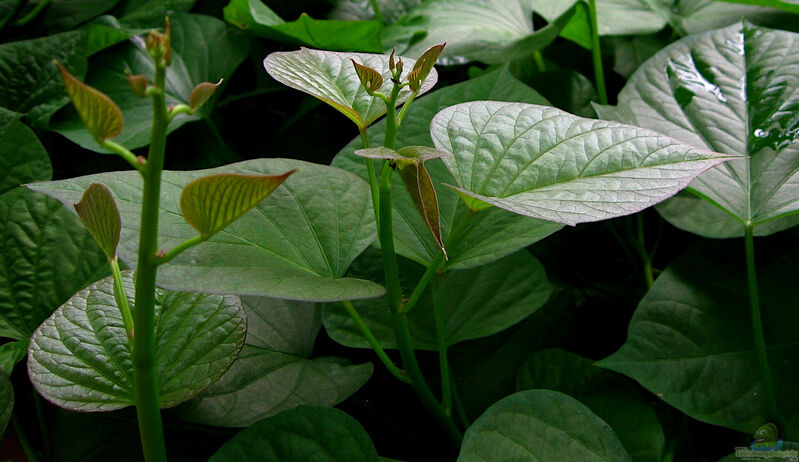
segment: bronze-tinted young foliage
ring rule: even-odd
[[[105,254],[110,260],[115,257],[121,229],[121,221],[118,209],[111,192],[105,185],[98,183],[93,183],[85,190],[80,202],[74,205],[76,211],[81,220]]]
[[[71,99],[78,113],[89,131],[99,143],[116,136],[122,132],[123,124],[123,118],[121,110],[108,96],[96,89],[87,85],[76,78],[60,63],[56,63],[61,73],[64,84]]]

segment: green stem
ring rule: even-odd
[[[386,114],[386,121],[384,143],[384,147],[391,149],[396,149],[396,140],[398,132],[398,128],[396,110],[396,103],[400,89],[400,85],[394,84],[389,100],[386,104],[387,111]]]
[[[43,0],[30,12],[25,16],[14,23],[14,26],[23,26],[35,19],[51,2],[51,0]]]
[[[167,111],[167,123],[170,123],[177,115],[182,114],[186,114],[190,115],[194,113],[191,107],[185,104],[178,104],[173,107]]]
[[[345,300],[340,302],[367,341],[388,370],[399,380],[409,384],[410,381],[403,371],[398,368],[385,352],[379,342],[366,324],[350,301]]]
[[[446,415],[427,384],[417,361],[413,348],[408,325],[407,314],[401,312],[402,304],[402,297],[397,262],[394,248],[392,227],[391,186],[391,177],[394,170],[384,165],[379,188],[380,210],[380,228],[378,233],[380,242],[388,301],[391,314],[392,326],[395,334],[397,345],[405,370],[411,382],[412,387],[424,405],[446,431],[448,436],[458,448],[462,440],[462,436],[450,417]]]
[[[451,379],[451,385],[453,397],[454,411],[453,413],[462,429],[467,429],[470,425],[467,412],[459,393],[457,385],[454,379]]]
[[[163,167],[166,141],[167,115],[164,91],[155,91],[152,95],[153,107],[153,120],[147,168],[144,174],[144,181],[135,293],[134,327],[136,338],[133,346],[134,386],[140,435],[144,457],[147,462],[166,462],[166,454],[161,417],[155,362],[155,287],[158,262],[158,216],[160,197],[161,174]],[[163,90],[166,70],[164,66],[156,65],[154,85],[159,89]]]
[[[592,44],[592,54],[596,86],[600,103],[605,105],[608,104],[608,99],[605,84],[601,50],[598,29],[596,6],[596,0],[588,0],[589,16]]]
[[[373,159],[369,158],[365,158],[365,162],[367,167],[371,195],[375,217],[378,228],[379,228],[379,193],[376,172]],[[369,148],[369,143],[368,136],[365,129],[359,129],[359,133],[363,149]]]
[[[36,452],[30,443],[25,434],[21,424],[18,419],[15,411],[11,417],[12,425],[16,434],[18,442],[19,442],[27,458],[28,462],[39,462],[39,458]]]
[[[188,249],[197,245],[207,240],[207,237],[199,236],[195,236],[184,241],[176,246],[168,252],[159,257],[157,261],[157,265],[161,265],[166,263],[170,261],[181,253]]]
[[[123,319],[123,322],[129,343],[133,344],[135,334],[134,323],[129,305],[127,294],[125,292],[117,257],[115,257],[109,261],[114,284],[114,296]]]
[[[375,18],[378,22],[382,24],[383,20],[381,12],[377,0],[369,0],[369,2],[373,10]]]
[[[781,428],[786,428],[777,408],[775,394],[768,363],[762,318],[760,307],[755,263],[753,231],[754,227],[750,220],[745,225],[745,243],[747,275],[751,317],[757,361],[759,367],[766,410],[769,419],[774,419]]]
[[[437,283],[434,285],[433,296],[433,303],[436,325],[442,392],[442,404],[444,411],[448,415],[452,415],[452,392],[450,371],[447,353],[447,345],[446,324],[445,320],[446,312],[446,273],[438,273]]]
[[[13,19],[23,6],[26,2],[26,0],[17,0],[15,4],[4,19],[0,23],[0,31]]]
[[[654,283],[654,279],[651,260],[650,256],[646,249],[645,242],[644,225],[642,212],[635,215],[636,223],[636,243],[635,247],[639,255],[643,269],[645,281],[648,289],[652,287]]]
[[[537,71],[540,72],[545,72],[546,70],[546,66],[544,62],[543,57],[540,51],[541,50],[536,50],[533,54],[534,63],[535,63]]]
[[[403,105],[397,117],[397,125],[400,126],[408,112],[410,107],[418,93],[418,92],[414,91],[406,101]]]
[[[129,150],[123,146],[113,141],[109,140],[104,140],[101,145],[119,155],[130,164],[133,168],[137,170],[143,174],[145,165],[139,161],[138,157]]]

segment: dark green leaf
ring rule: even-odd
[[[189,104],[196,82],[226,80],[248,54],[249,42],[241,33],[227,29],[224,23],[210,16],[178,14],[171,17],[171,38],[172,64],[166,71],[166,99],[168,105]],[[153,63],[141,40],[133,40],[105,52],[92,61],[92,69],[85,82],[108,95],[119,105],[124,116],[125,126],[121,134],[115,141],[131,149],[147,145],[150,137],[152,114],[152,104],[149,99],[141,98],[131,90],[126,73],[153,75]],[[52,129],[60,133],[84,148],[99,152],[111,152],[99,146],[86,131],[75,111],[65,110],[52,125]],[[197,120],[212,113],[213,104],[207,104],[194,115],[178,115],[168,127],[171,132],[187,122]]]
[[[121,229],[121,221],[118,209],[111,192],[105,185],[98,183],[92,183],[85,191],[80,201],[74,205],[76,212],[85,226],[103,251],[110,261],[115,257]]]
[[[601,361],[599,365],[628,375],[671,405],[695,419],[752,434],[767,419],[761,396],[760,375],[755,355],[745,272],[740,269],[743,252],[739,245],[717,243],[713,245],[705,244],[677,260],[662,273],[639,305],[630,323],[627,340],[618,352]],[[796,371],[799,348],[794,330],[799,320],[794,287],[797,268],[794,256],[797,250],[795,245],[781,247],[775,251],[758,253],[758,277],[767,351],[779,409],[790,427],[782,429],[788,438],[799,436],[799,399],[794,392],[799,384]]]
[[[501,400],[493,405],[469,427],[465,435],[458,462],[510,460],[521,461],[559,462],[566,460],[586,462],[628,462],[632,461],[609,426],[584,405],[565,394],[548,390],[530,390],[516,393]]]
[[[0,195],[27,182],[49,180],[52,175],[52,169],[47,152],[31,129],[20,121],[21,114],[10,111],[0,107],[0,173]]]
[[[532,79],[531,84],[554,106],[579,116],[589,118],[597,116],[591,103],[597,100],[597,94],[591,81],[581,73],[568,69],[555,69],[536,74]]]
[[[740,23],[727,28],[686,38],[664,49],[643,65],[632,77],[620,94],[618,107],[597,107],[601,117],[646,127],[698,147],[732,155],[749,155],[749,158],[732,160],[703,174],[691,184],[690,190],[708,201],[701,207],[706,211],[716,206],[739,221],[737,235],[743,235],[743,223],[750,221],[757,227],[776,219],[782,222],[771,224],[773,232],[794,224],[781,218],[799,211],[799,197],[792,186],[799,180],[799,146],[796,142],[799,120],[795,111],[799,106],[799,80],[792,68],[799,64],[799,42],[797,34],[767,29]],[[715,224],[705,218],[704,212],[692,216],[699,219],[690,222],[683,217],[684,208],[672,205],[660,210],[666,219],[689,231],[708,237],[730,236],[728,232],[719,233]]]
[[[247,311],[248,324],[247,341],[240,355],[223,377],[195,399],[178,408],[179,416],[184,419],[208,425],[223,426],[246,426],[299,405],[332,406],[347,398],[368,380],[372,372],[372,364],[351,365],[346,359],[330,357],[310,358],[316,336],[320,327],[320,310],[310,303],[287,301],[262,297],[244,297],[242,301]]]
[[[554,108],[518,103],[483,101],[456,105],[440,111],[431,121],[431,132],[436,148],[454,155],[442,159],[456,179],[455,189],[488,203],[519,214],[571,225],[605,219],[634,213],[672,196],[702,172],[731,157],[694,148],[652,131],[622,124],[581,118]]]
[[[724,2],[760,6],[764,6],[783,10],[788,12],[799,13],[799,3],[794,0],[720,0]]]
[[[135,404],[131,353],[121,315],[115,301],[112,277],[100,281],[77,293],[63,305],[34,332],[29,349],[28,371],[32,382],[39,393],[60,406],[71,410],[92,411],[108,411]],[[155,363],[161,407],[171,407],[192,398],[213,383],[228,369],[244,343],[246,328],[246,318],[239,297],[156,291],[156,350]],[[132,303],[134,288],[132,271],[126,270],[121,273],[124,289]]]
[[[123,9],[120,14],[120,20],[127,24],[134,24],[148,28],[163,27],[164,19],[167,16],[173,17],[177,13],[185,13],[190,11],[196,2],[196,0],[147,0],[143,1],[134,1],[126,2]]]
[[[52,0],[43,16],[43,21],[46,27],[50,30],[68,30],[108,11],[112,9],[121,0]]]
[[[526,251],[520,251],[489,264],[466,270],[454,270],[447,273],[446,282],[447,296],[444,319],[447,346],[467,340],[488,336],[514,325],[534,312],[546,302],[552,290],[542,265]],[[424,295],[408,316],[414,349],[438,350],[435,315],[429,295]],[[390,316],[385,298],[355,301],[354,306],[384,348],[397,348]],[[343,345],[359,348],[370,347],[351,319],[338,304],[323,307],[323,322],[330,337]],[[368,251],[356,263],[352,268],[358,271],[357,276],[368,277],[379,280],[382,269],[380,258],[376,251]],[[400,271],[404,293],[409,295],[425,269],[407,259],[400,259]]]
[[[561,225],[555,223],[524,217],[496,208],[480,211],[472,218],[459,241],[447,249],[449,259],[448,266],[452,268],[465,268],[487,263],[533,243],[559,229]],[[517,80],[504,68],[481,77],[436,91],[416,101],[404,122],[398,138],[398,146],[416,145],[429,146],[433,144],[429,133],[430,121],[437,112],[446,107],[460,102],[488,99],[546,104],[546,100],[533,90]],[[411,198],[403,186],[395,184],[393,191],[395,249],[398,253],[425,265],[429,264],[440,252],[437,244],[428,231]],[[442,236],[445,242],[449,231],[469,212],[456,193],[441,183],[453,183],[453,178],[441,162],[434,159],[426,162],[426,168],[436,189],[441,217]],[[332,164],[367,178],[367,172],[362,160],[353,154],[361,145],[360,139],[356,138],[342,150],[334,160]],[[381,145],[386,123],[380,121],[367,131],[371,145]]]
[[[14,408],[14,390],[11,382],[5,372],[0,371],[0,436],[3,434],[10,419]]]
[[[319,407],[298,407],[261,421],[241,432],[222,446],[218,452],[210,458],[208,462],[260,462],[266,460],[273,462],[379,462],[377,452],[368,435],[356,420],[338,409]]]
[[[0,369],[10,376],[15,366],[26,356],[29,342],[28,338],[23,340],[13,341],[0,345]]]
[[[106,263],[106,257],[77,218],[54,199],[23,188],[18,188],[0,196],[0,240],[3,244],[3,250],[0,254],[0,266],[2,270],[0,278],[0,336],[26,340],[39,325],[60,305],[89,282],[92,274]]]
[[[370,2],[365,2],[358,0],[335,0],[335,6],[330,14],[331,18],[350,21],[355,20],[366,20],[375,19],[374,12]],[[422,3],[422,0],[376,0],[383,20],[387,24],[393,23],[406,14],[414,7]]]
[[[160,247],[167,250],[197,235],[197,231],[188,224],[181,215],[178,200],[185,185],[194,179],[212,174],[278,175],[294,169],[299,169],[264,201],[225,230],[203,243],[186,251],[158,269],[159,284],[167,289],[240,294],[315,301],[328,301],[379,296],[385,290],[373,282],[343,277],[351,261],[375,239],[376,232],[368,185],[353,175],[338,169],[300,161],[280,159],[257,159],[214,169],[182,172],[164,171],[161,195]],[[32,187],[52,195],[66,204],[75,203],[83,189],[93,182],[102,182],[110,187],[118,199],[123,225],[119,257],[132,266],[136,261],[141,200],[141,174],[131,171],[95,175],[49,183],[37,183]]]
[[[259,0],[232,0],[224,9],[225,20],[248,33],[259,37],[327,50],[342,51],[382,52],[383,48],[380,40],[381,24],[375,21],[316,20],[304,13],[295,21],[286,22]]]

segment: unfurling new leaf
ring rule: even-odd
[[[436,61],[446,45],[446,43],[442,43],[431,47],[423,53],[421,57],[415,62],[414,66],[407,76],[410,88],[415,92],[419,91],[423,83],[436,63]]]
[[[147,96],[148,81],[146,76],[139,74],[133,75],[128,72],[127,74],[127,78],[131,88],[136,95],[143,98]]]
[[[121,133],[123,125],[123,117],[120,108],[108,96],[94,88],[87,85],[76,78],[60,63],[56,62],[61,74],[66,89],[78,113],[91,134],[100,143],[109,138],[113,138]]]
[[[222,78],[217,83],[203,82],[197,85],[192,91],[190,98],[190,107],[192,111],[197,111],[208,101],[216,90],[222,83]]]
[[[203,238],[207,238],[220,231],[233,222],[259,203],[288,178],[296,170],[292,170],[281,175],[258,175],[220,174],[203,177],[193,181],[184,188],[180,201],[181,210],[187,222],[200,232]]]
[[[77,214],[92,236],[109,259],[113,259],[116,254],[116,249],[119,242],[121,227],[121,220],[119,211],[111,192],[105,185],[98,183],[92,183],[85,191],[80,201],[74,204]]]
[[[377,90],[381,88],[383,83],[382,75],[374,69],[359,64],[353,59],[351,59],[358,76],[364,89],[371,95]]]
[[[363,149],[355,151],[357,155],[368,158],[387,159],[394,161],[401,179],[413,202],[442,252],[447,256],[443,240],[441,236],[440,217],[437,195],[430,177],[424,166],[424,162],[429,159],[448,156],[448,154],[426,146],[408,146],[395,151],[385,147]]]

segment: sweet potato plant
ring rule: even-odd
[[[22,1],[0,2],[0,386],[0,460],[7,461],[508,461],[669,461],[799,460],[799,366],[797,278],[799,186],[799,4],[791,0],[463,0],[197,1]]]

